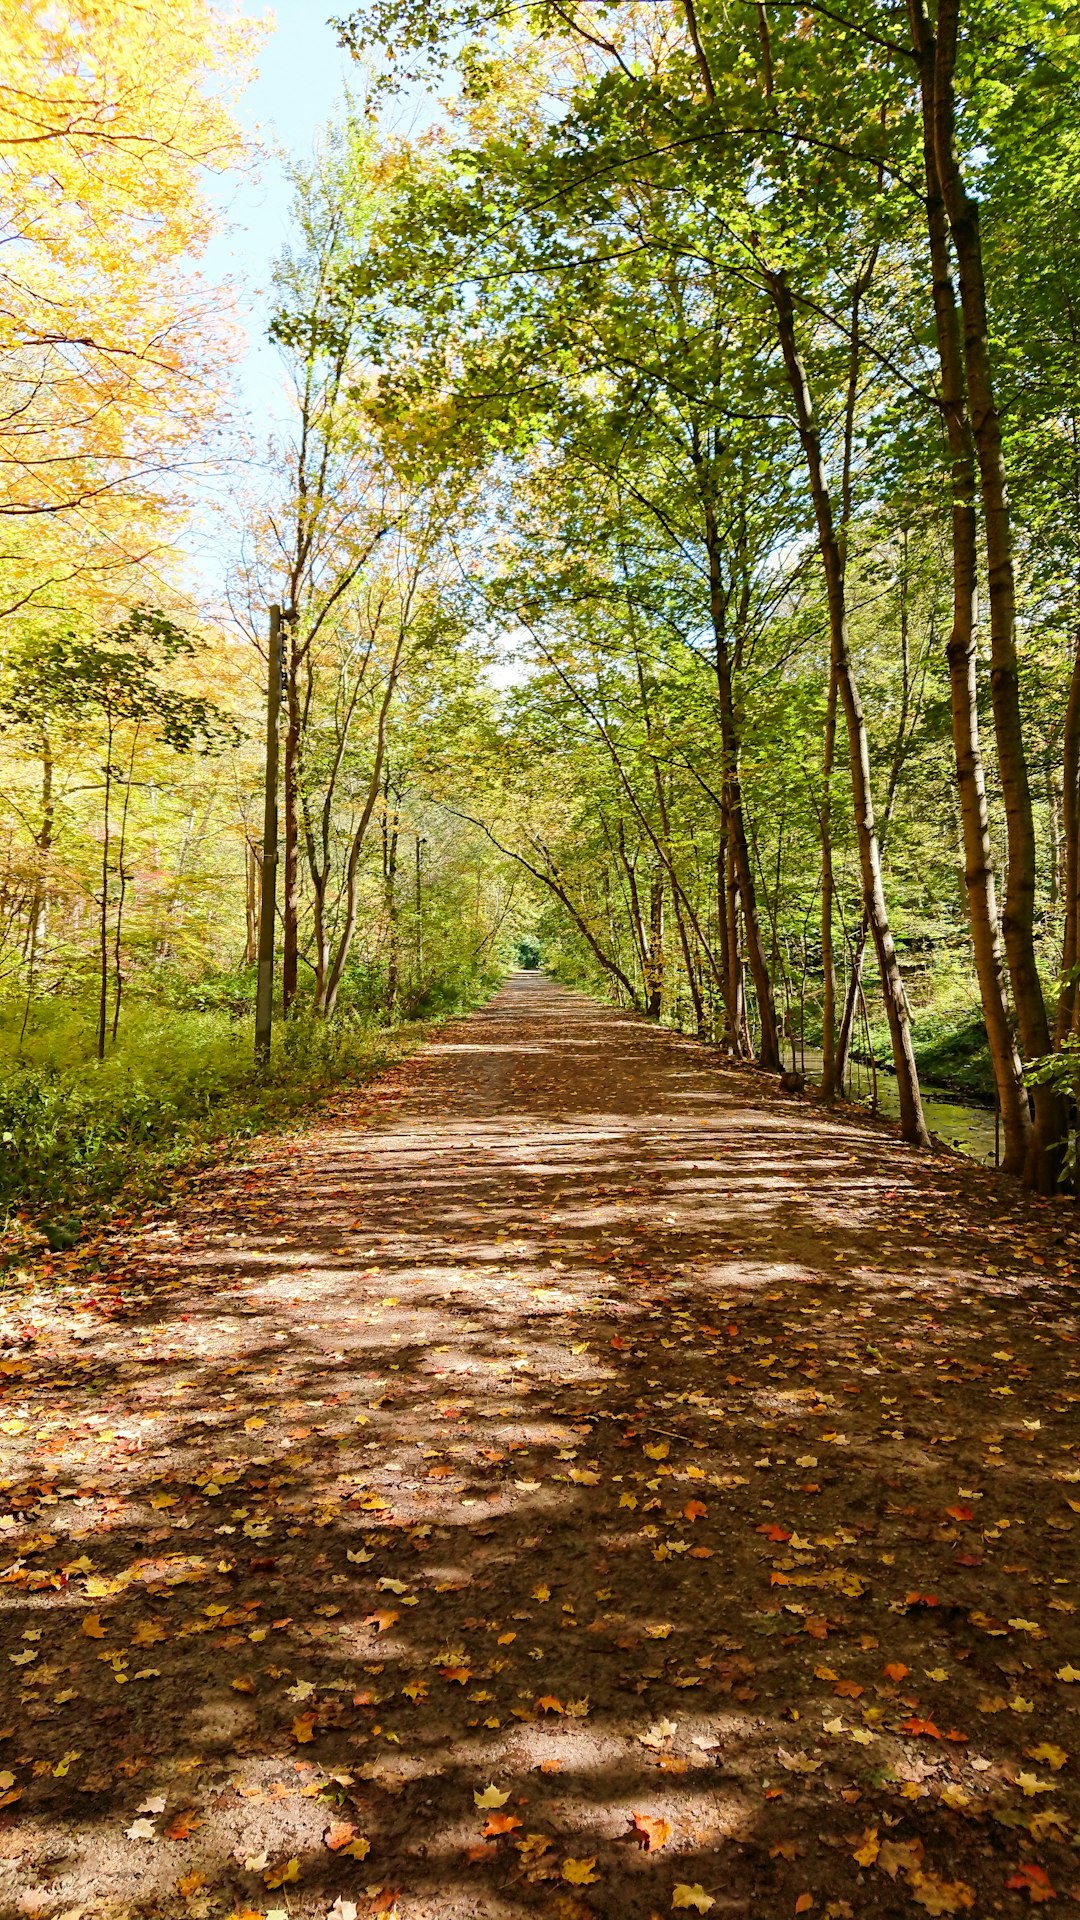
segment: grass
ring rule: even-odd
[[[0,1009],[0,1222],[38,1226],[54,1248],[69,1246],[122,1196],[128,1206],[167,1194],[182,1171],[214,1157],[225,1145],[280,1126],[338,1086],[363,1084],[420,1042],[426,1029],[421,1025],[388,1029],[346,1013],[330,1024],[304,1019],[277,1026],[270,1063],[260,1071],[253,1061],[251,1018],[228,1011],[133,1003],[125,1017],[117,1045],[102,1063],[93,1058],[92,1022],[79,1004],[55,1002],[44,1004],[20,1046],[22,1008]]]

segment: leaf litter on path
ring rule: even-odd
[[[1075,1856],[1080,1377],[1071,1209],[899,1145],[890,1131],[781,1096],[765,1077],[719,1063],[710,1050],[534,978],[518,976],[484,1012],[454,1025],[387,1079],[196,1182],[176,1211],[55,1256],[8,1288],[0,1318],[3,1666],[9,1681],[0,1727],[0,1902],[14,1913],[138,1916],[461,1917],[494,1910],[632,1920],[681,1909],[761,1916],[1012,1912],[1080,1898]]]

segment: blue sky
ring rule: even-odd
[[[257,62],[257,75],[240,100],[238,118],[265,151],[253,159],[249,177],[231,176],[213,195],[223,215],[223,226],[206,253],[202,269],[210,281],[231,281],[237,288],[239,313],[248,334],[247,352],[238,373],[239,396],[251,427],[257,432],[261,414],[269,425],[279,408],[280,374],[275,354],[265,339],[266,309],[265,295],[272,264],[287,239],[290,190],[276,147],[301,160],[310,154],[319,130],[341,104],[346,88],[361,77],[328,24],[329,0],[279,0],[272,13],[252,0],[241,0],[240,13],[270,22]]]

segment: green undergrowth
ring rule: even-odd
[[[20,1043],[21,1008],[0,1015],[0,1220],[9,1231],[20,1223],[40,1228],[54,1249],[71,1245],[122,1198],[125,1207],[167,1196],[183,1172],[218,1157],[230,1144],[287,1124],[338,1087],[362,1085],[419,1044],[428,1028],[419,1022],[390,1029],[347,1013],[327,1024],[306,1017],[277,1025],[270,1062],[260,1070],[254,1064],[251,1018],[220,1009],[135,1004],[127,1011],[117,1044],[102,1063],[93,1056],[92,1024],[79,1006],[58,1004],[42,1011]]]

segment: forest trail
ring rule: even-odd
[[[482,1012],[448,1027],[418,1056],[288,1140],[267,1141],[202,1181],[175,1214],[97,1248],[98,1274],[77,1254],[5,1301],[3,1664],[0,1920],[83,1916],[526,1916],[639,1920],[681,1909],[747,1917],[1019,1913],[1056,1895],[1052,1913],[1076,1912],[1080,1678],[1076,1543],[1080,1535],[1080,1398],[1072,1212],[780,1094],[689,1041],[522,973]]]

